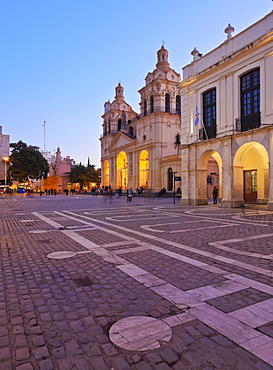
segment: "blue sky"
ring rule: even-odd
[[[0,42],[1,48],[0,69],[1,73],[0,94],[0,123],[3,127],[3,133],[10,135],[11,142],[23,141],[29,144],[44,148],[44,132],[43,121],[46,120],[46,129],[45,142],[46,150],[54,152],[59,146],[63,156],[70,155],[76,162],[86,164],[88,156],[92,164],[100,166],[100,142],[103,108],[104,102],[114,98],[116,86],[120,80],[125,89],[125,99],[135,110],[139,111],[139,89],[143,87],[146,75],[155,68],[157,50],[161,47],[163,39],[169,54],[169,61],[174,69],[182,75],[182,67],[191,62],[192,58],[190,54],[195,46],[203,55],[216,47],[226,39],[224,31],[229,22],[235,29],[235,35],[270,12],[273,8],[272,0],[232,0],[228,1],[210,0],[205,1],[197,0],[188,1],[178,0],[169,1],[161,0],[106,0],[101,2],[92,0],[0,0]]]

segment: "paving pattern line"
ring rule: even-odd
[[[273,321],[273,298],[267,300],[248,306],[229,313],[227,314],[244,323],[253,328],[261,326]]]
[[[166,233],[172,234],[177,233],[181,233],[191,231],[202,230],[213,229],[211,228],[215,229],[216,226],[212,226],[195,228],[180,230],[167,231],[165,230],[155,230],[151,227],[155,227],[160,225],[155,224],[157,225],[141,226],[144,230],[155,232]],[[217,226],[217,228],[230,227],[234,227],[234,224],[227,224],[223,225]],[[197,220],[196,222],[198,222]],[[216,222],[215,220],[214,222]],[[180,224],[181,226],[181,223]]]
[[[96,222],[104,225],[119,229],[125,232],[129,232],[135,234],[144,238],[148,238],[150,239],[159,241],[166,244],[171,245],[177,248],[191,252],[199,255],[208,257],[216,260],[222,262],[233,265],[252,271],[257,272],[263,275],[271,277],[273,276],[273,271],[265,269],[232,259],[227,257],[219,256],[213,253],[204,251],[175,242],[174,242],[160,238],[157,236],[147,234],[134,230],[129,230],[125,227],[109,223],[104,221],[98,220],[93,219],[82,215],[78,215],[78,217],[86,218],[95,223],[91,225],[95,225]],[[152,249],[157,249],[161,253],[165,254],[170,253],[178,259],[180,255],[173,252],[167,251],[163,249],[158,247],[152,246]],[[75,218],[75,213],[64,211],[65,213],[74,214],[71,218],[80,221],[79,218]],[[116,233],[111,230],[105,229],[103,230],[109,233]],[[189,261],[195,261],[197,260],[189,259]],[[237,251],[232,250],[234,254]],[[207,263],[203,265],[208,265]],[[195,264],[196,262],[191,264]]]
[[[235,281],[235,282],[243,284],[245,287],[250,287],[261,291],[268,294],[273,295],[273,287],[267,285],[245,277],[235,274],[228,274],[227,271],[217,267],[208,264],[200,263],[200,261],[195,262],[196,260],[188,258],[174,252],[165,251],[163,248],[157,247],[151,244],[145,243],[140,243],[145,246],[145,250],[152,249],[160,253],[165,254],[168,256],[178,260],[192,265],[204,270],[208,271],[212,273],[219,274],[223,275],[224,278]],[[114,253],[121,254],[130,252],[134,252],[134,250],[118,250]],[[216,296],[222,296],[220,294]]]
[[[142,237],[148,238],[162,242],[176,247],[180,249],[185,250],[204,256],[229,264],[238,266],[248,270],[254,271],[266,276],[273,277],[273,271],[261,268],[229,258],[216,255],[210,252],[201,251],[195,248],[180,244],[175,242],[167,241],[156,236],[145,234],[141,232],[133,230],[129,231]],[[200,263],[200,261],[187,257],[181,255],[150,244],[145,243],[145,246],[158,252],[166,255],[176,259],[199,267],[212,272],[226,274],[226,271],[221,269],[217,267],[211,266],[206,263]],[[121,237],[120,233],[118,233],[112,230],[106,229],[95,224],[96,223],[90,223],[90,217],[79,215],[80,217],[85,218],[89,220],[89,222],[80,220],[76,218],[74,213],[69,211],[65,211],[65,213],[55,212],[59,214],[66,215],[66,213],[73,214],[74,216],[67,215],[68,218],[76,220],[85,224],[89,226],[96,227],[108,233]],[[113,225],[108,223],[104,221],[91,219],[94,222],[102,223],[102,224],[120,229],[128,233],[128,229],[118,225]],[[50,220],[49,224],[58,229],[63,226],[41,215],[39,216],[45,221]],[[122,238],[126,239],[133,242],[140,242],[136,239],[134,239],[125,235],[122,235]],[[35,212],[33,214],[38,217],[39,213]],[[86,245],[84,240],[82,245]],[[67,232],[66,230],[62,230],[62,232]],[[114,256],[115,252],[111,254]],[[86,240],[91,243],[87,238]],[[92,246],[90,243],[90,249]],[[82,243],[79,241],[80,245]]]
[[[106,220],[114,221],[119,222],[125,222],[123,221],[129,222],[133,221],[137,221],[141,218],[124,218],[124,216],[113,216],[111,217],[105,217]],[[150,217],[144,217],[141,215],[140,214],[142,221],[143,219],[147,220],[152,219],[152,220],[156,219],[169,218],[169,216],[167,215],[154,215]],[[180,216],[176,216],[178,215],[172,217],[176,218],[180,218]],[[120,218],[123,217],[122,219]]]
[[[250,287],[268,294],[273,295],[273,287],[248,278],[242,276],[237,274],[228,274],[223,276],[226,278],[246,285],[247,285]]]
[[[237,320],[228,319],[224,313],[208,305],[204,305],[202,306],[189,309],[190,314],[227,337],[234,342],[263,360],[273,366],[273,339],[266,335],[262,334]]]
[[[59,229],[60,232],[64,234],[68,237],[75,241],[82,246],[92,252],[104,259],[105,261],[116,264],[123,264],[125,260],[113,253],[106,250],[99,245],[89,240],[78,234],[72,230],[61,229],[62,225],[42,215],[37,212],[33,212],[34,215],[46,222],[55,228]],[[90,227],[91,225],[92,227],[97,226],[88,222],[79,220]],[[125,239],[132,241],[132,238],[126,236]],[[104,228],[98,226],[95,228],[104,230]],[[115,232],[114,233],[120,237],[120,233]],[[71,216],[67,216],[67,218],[72,218]],[[55,212],[58,214],[60,212]]]
[[[116,267],[121,270],[129,276],[139,281],[145,277],[146,282],[151,282],[150,289],[164,298],[173,303],[179,308],[183,308],[188,309],[189,314],[198,319],[202,322],[216,330],[231,340],[254,354],[271,365],[273,365],[273,350],[269,351],[268,348],[272,349],[273,343],[273,339],[265,335],[260,333],[254,329],[238,320],[207,304],[193,294],[184,291],[158,278],[154,275],[139,267],[121,258]],[[80,242],[83,247],[86,240],[87,244],[87,249],[89,249],[89,240],[84,238],[79,239],[77,234],[73,231],[69,230],[60,230],[73,240]],[[92,250],[96,255],[101,249],[101,257],[109,261],[112,257],[111,253],[97,244]],[[55,221],[53,226],[56,227]],[[39,213],[35,214],[39,217]],[[251,279],[247,279],[249,282]],[[264,350],[258,350],[262,348]]]
[[[249,240],[257,240],[265,238],[271,238],[273,237],[273,233],[268,233],[266,234],[249,236],[247,237],[231,239],[208,243],[208,244],[220,249],[230,252],[243,255],[270,260],[273,260],[273,254],[267,255],[263,255],[258,253],[252,252],[242,251],[231,248],[224,246],[224,244],[228,244],[233,243],[233,244],[241,242],[245,242]]]
[[[266,276],[273,277],[273,271],[265,269],[255,266],[239,261],[226,257],[216,255],[210,252],[204,252],[206,251],[201,252],[195,248],[182,246],[177,243],[172,242],[168,241],[168,243],[164,243],[175,246],[180,249],[187,250],[200,255],[204,256],[235,266],[243,268],[247,270],[253,271]],[[203,263],[192,258],[186,257],[174,252],[166,250],[162,248],[149,244],[149,248],[166,255],[176,259],[193,265],[202,268],[207,267],[204,269],[208,270],[207,266],[210,266],[208,263]],[[221,270],[226,274],[225,270],[219,268],[219,274]]]
[[[265,225],[264,221],[257,221],[253,222],[249,221],[242,221],[239,215],[235,216],[232,216],[230,217],[236,220],[234,221],[231,219],[228,221],[231,222],[242,224],[245,224],[257,226],[271,226],[266,224]],[[207,220],[213,220],[213,218],[208,218],[208,216],[200,214],[193,214],[194,210],[189,210],[184,212],[184,213],[193,217],[203,218]],[[223,215],[225,214],[219,214],[219,216]],[[229,214],[228,214],[229,216],[231,215]],[[266,222],[268,222],[267,220]]]
[[[267,255],[257,253],[253,252],[243,251],[224,246],[222,242],[213,242],[208,244],[218,249],[237,254],[256,258],[269,260],[273,260],[273,254]],[[228,240],[227,242],[229,242]]]

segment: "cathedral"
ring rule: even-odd
[[[157,53],[157,62],[155,70],[147,74],[144,87],[139,90],[140,96],[140,113],[135,112],[125,100],[124,95],[124,87],[119,83],[115,90],[115,97],[112,102],[108,101],[104,104],[103,125],[103,133],[100,139],[101,143],[101,185],[105,187],[110,185],[114,189],[140,188],[158,191],[165,188],[168,192],[181,185],[179,181],[175,181],[175,174],[180,172],[181,164],[180,151],[181,111],[181,97],[178,90],[178,84],[180,80],[180,75],[170,67],[168,60],[168,52],[163,45]]]

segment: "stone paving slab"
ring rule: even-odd
[[[233,247],[232,239],[251,236],[256,237],[258,253],[270,255],[270,238],[266,236],[263,250],[263,235],[270,234],[273,218],[271,212],[253,217],[250,211],[246,210],[246,218],[241,218],[238,210],[223,210],[218,207],[183,207],[178,204],[173,205],[171,199],[152,199],[148,202],[143,199],[134,198],[133,203],[127,203],[121,199],[106,203],[99,197],[78,196],[70,197],[60,195],[56,197],[11,197],[0,201],[0,369],[82,370],[87,369],[103,370],[186,369],[246,369],[265,370],[273,368],[273,345],[271,303],[273,297],[272,278],[265,273],[271,268],[271,260],[260,263],[254,256],[246,262],[251,266],[261,268],[259,273],[251,270],[239,254],[214,248],[215,257],[226,258],[221,260],[205,257],[189,248],[195,248],[206,251],[212,241],[228,241],[224,246]],[[145,340],[138,342],[140,347],[129,350],[111,341],[109,334],[112,326],[122,320],[136,317],[151,318],[164,324],[172,334],[170,339],[158,340],[159,348],[151,349],[145,346],[145,341],[155,341],[154,333],[160,332],[160,326],[133,327],[137,337],[145,336]],[[70,258],[47,258],[50,253],[72,251]],[[249,250],[250,240],[246,246],[240,241],[234,249],[244,251]],[[214,222],[214,228],[197,229],[204,220],[205,225]],[[222,227],[215,220],[218,216],[224,222],[235,226]],[[188,231],[189,221],[195,219],[192,225],[196,230]],[[221,305],[230,307],[229,314],[221,309]],[[254,316],[251,322],[246,321],[250,314]],[[152,223],[153,229],[144,228]]]

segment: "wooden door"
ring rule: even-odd
[[[246,203],[256,203],[257,195],[257,170],[251,170],[249,171],[244,171],[244,199]]]

